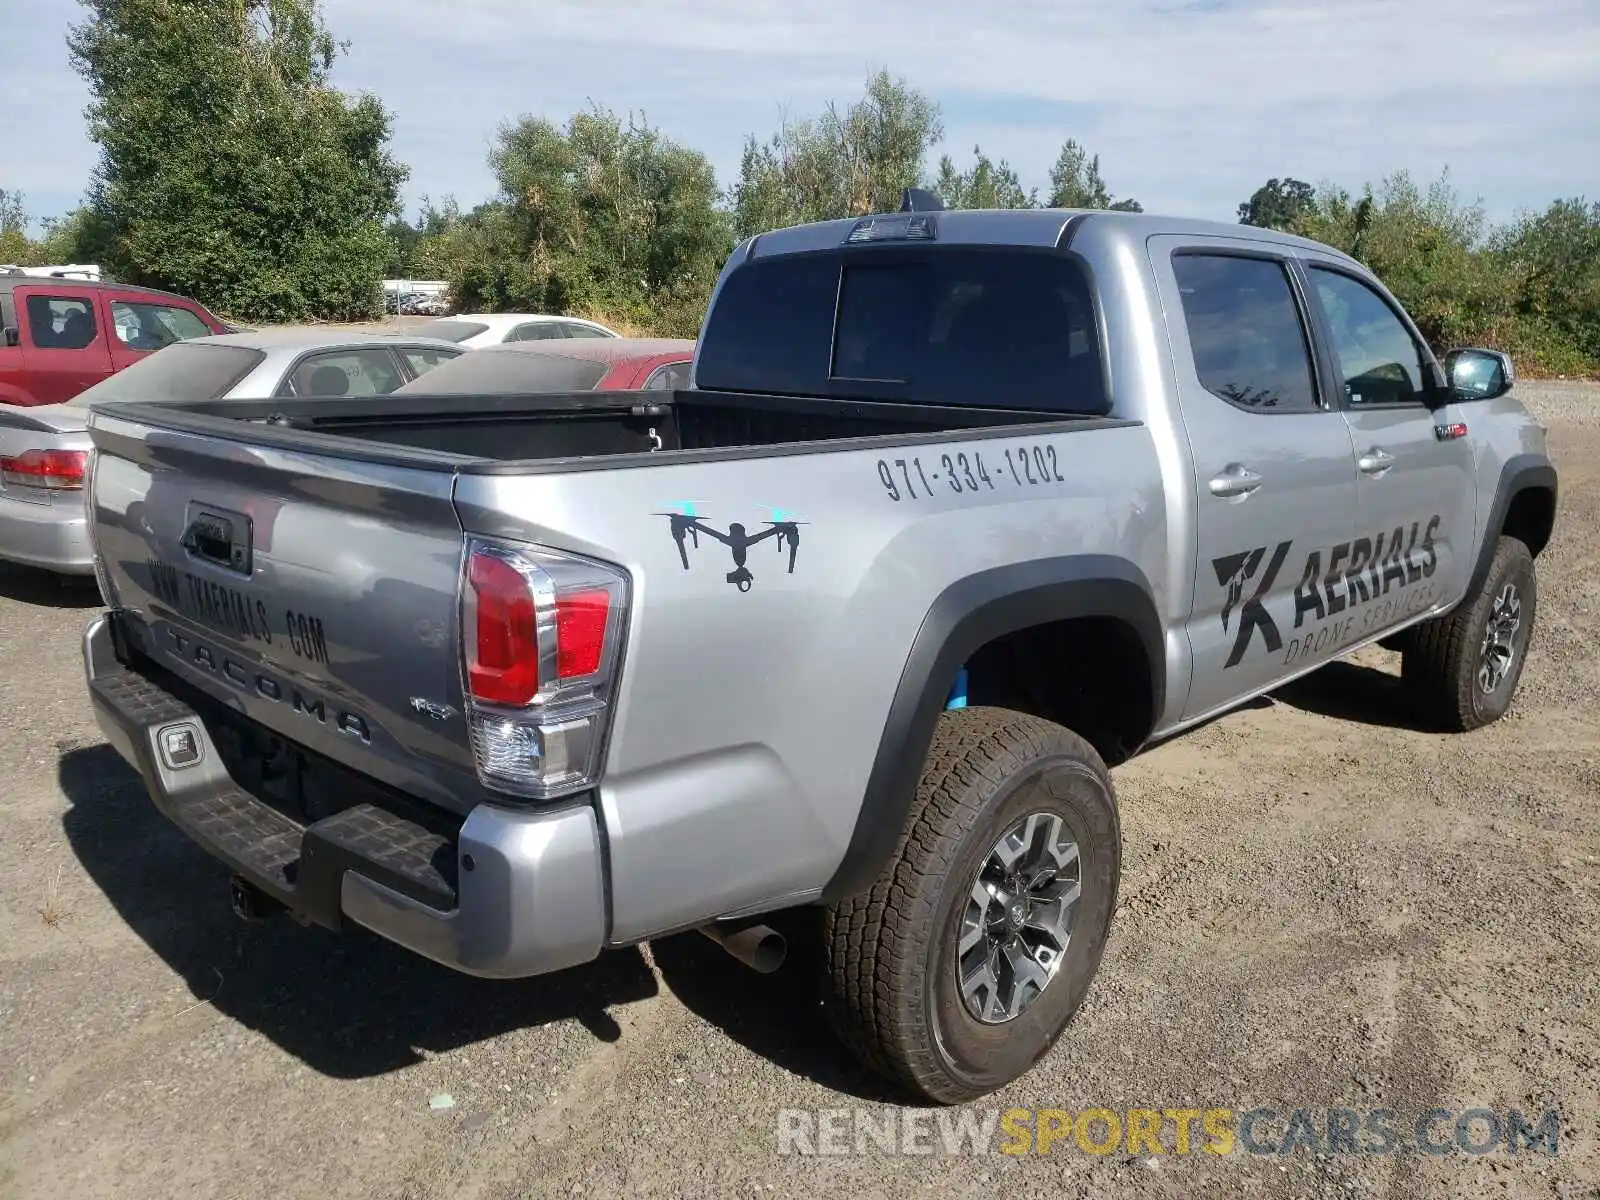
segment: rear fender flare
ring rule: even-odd
[[[956,581],[938,596],[921,623],[896,688],[850,841],[821,898],[828,902],[865,891],[876,880],[894,852],[907,821],[936,724],[959,668],[984,644],[1018,630],[1055,621],[1084,617],[1114,618],[1130,626],[1137,634],[1149,664],[1152,703],[1147,726],[1139,732],[1143,740],[1165,703],[1164,634],[1148,580],[1135,564],[1115,556],[1081,555],[1038,560],[995,568]]]

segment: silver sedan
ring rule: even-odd
[[[68,575],[92,575],[94,559],[87,539],[84,484],[90,440],[86,430],[90,406],[132,401],[379,396],[468,351],[452,342],[432,338],[295,328],[194,338],[169,345],[60,404],[22,408],[0,405],[0,559]]]

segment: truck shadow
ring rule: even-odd
[[[897,1089],[859,1064],[831,1029],[822,1007],[822,909],[806,908],[774,914],[766,920],[787,938],[788,956],[781,968],[771,975],[761,975],[737,961],[700,933],[685,933],[651,942],[651,953],[666,987],[692,1012],[744,1047],[783,1069],[837,1092],[859,1099],[905,1106],[921,1103],[915,1096]]]
[[[582,967],[526,981],[479,980],[450,971],[357,928],[339,936],[281,918],[259,925],[245,925],[232,913],[227,892],[228,872],[154,810],[140,778],[109,746],[70,749],[60,760],[57,779],[71,806],[62,818],[65,835],[85,870],[132,929],[186,981],[195,998],[267,1038],[315,1070],[338,1079],[378,1076],[423,1060],[422,1052],[445,1052],[512,1031],[571,1019],[583,1024],[599,1040],[618,1041],[622,1031],[606,1009],[658,994],[656,979],[639,950],[613,951]]]
[[[42,607],[73,609],[98,607],[103,604],[94,577],[65,576],[14,564],[0,562],[0,597]]]
[[[1437,732],[1424,721],[1410,701],[1398,676],[1368,666],[1347,661],[1334,661],[1274,691],[1272,695],[1275,700],[1305,712],[1370,725],[1423,732]]]

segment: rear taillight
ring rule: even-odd
[[[518,796],[547,800],[591,786],[595,781],[627,607],[627,576],[616,568],[591,560],[544,549],[470,540],[462,585],[462,642],[469,727],[478,774],[486,787]]]
[[[13,457],[0,457],[0,481],[7,485],[53,490],[81,490],[84,485],[88,453],[84,450],[52,450],[32,449]]]

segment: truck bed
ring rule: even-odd
[[[371,461],[398,451],[406,465],[416,465],[418,450],[437,462],[442,457],[466,465],[526,471],[558,459],[563,470],[582,469],[581,459],[601,457],[608,461],[588,465],[618,467],[614,457],[678,451],[716,452],[761,450],[770,453],[843,440],[939,438],[952,432],[1058,424],[1119,425],[1128,423],[1104,418],[984,407],[848,401],[820,398],[684,390],[667,392],[627,391],[437,397],[420,394],[373,399],[237,400],[155,405],[118,405],[116,412],[144,422],[290,448],[317,448]],[[245,435],[234,423],[240,420],[261,426]],[[341,439],[337,452],[329,437]]]

